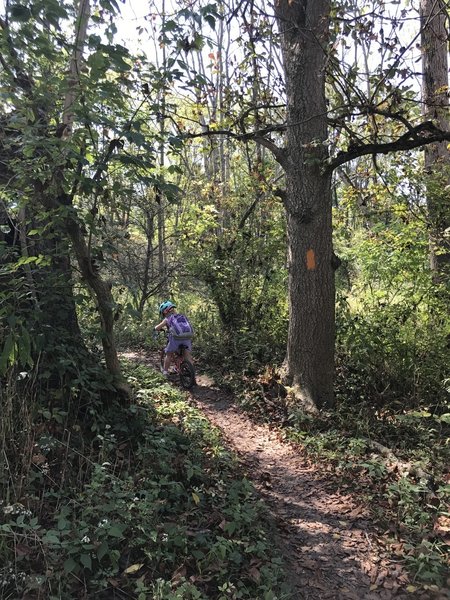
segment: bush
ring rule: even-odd
[[[155,598],[162,600],[183,599],[230,598],[279,600],[287,598],[280,562],[273,551],[263,508],[257,499],[251,484],[241,476],[235,460],[222,446],[217,431],[156,373],[142,367],[129,367],[130,382],[135,386],[137,403],[127,408],[115,405],[98,413],[90,409],[88,420],[70,424],[71,438],[64,437],[67,430],[58,420],[58,413],[49,415],[36,446],[30,474],[19,502],[12,503],[4,497],[0,515],[0,538],[2,593],[9,597],[32,596],[65,599],[82,597],[111,598],[114,588],[136,599]]]

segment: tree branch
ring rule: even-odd
[[[434,125],[431,121],[426,121],[410,129],[396,140],[385,143],[376,143],[352,146],[346,151],[341,151],[335,158],[327,160],[324,166],[324,172],[331,172],[339,166],[359,157],[367,155],[387,154],[393,152],[409,150],[422,147],[432,143],[450,141],[450,132],[441,130]]]
[[[282,167],[286,167],[287,154],[286,150],[276,145],[273,141],[268,138],[261,136],[256,133],[252,135],[247,139],[252,139],[256,142],[270,150],[274,156],[276,160]]]
[[[221,135],[240,141],[246,141],[251,140],[256,142],[267,148],[272,152],[276,159],[282,166],[285,164],[287,156],[286,151],[271,140],[265,136],[272,132],[282,132],[286,130],[286,124],[281,125],[275,125],[264,128],[260,130],[239,134],[227,129],[209,129],[205,131],[196,133],[182,133],[181,136],[184,139],[192,139],[202,137],[207,137]]]

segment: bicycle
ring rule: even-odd
[[[196,384],[195,375],[195,371],[194,367],[190,361],[184,358],[184,350],[188,348],[186,345],[180,342],[177,350],[173,354],[172,366],[174,367],[176,374],[178,374],[181,387],[187,390],[191,389]],[[160,353],[160,366],[161,370],[163,372],[165,355],[165,347],[162,347]],[[165,337],[168,337],[167,332]]]

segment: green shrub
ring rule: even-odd
[[[93,406],[86,422],[72,426],[72,436],[64,440],[58,439],[65,429],[58,427],[57,413],[49,415],[47,434],[42,433],[30,476],[22,502],[13,504],[4,499],[0,529],[1,576],[3,581],[3,593],[13,597],[32,595],[62,600],[77,597],[109,598],[114,587],[136,599],[265,598],[273,600],[287,598],[279,559],[273,551],[263,510],[250,483],[239,474],[235,458],[222,446],[218,432],[156,373],[142,367],[129,367],[130,382],[135,386],[136,403],[127,409],[116,405],[97,413]]]

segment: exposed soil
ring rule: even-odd
[[[294,446],[280,439],[277,430],[253,422],[233,404],[233,397],[219,389],[208,376],[198,375],[197,385],[189,395],[191,402],[204,413],[211,422],[221,430],[226,444],[238,454],[248,475],[272,514],[276,526],[279,550],[287,565],[296,600],[443,600],[450,597],[446,592],[434,593],[415,590],[399,557],[397,561],[370,519],[369,513],[359,501],[357,492],[341,486],[334,475],[319,464],[313,464]],[[156,355],[126,355],[154,365],[158,363]]]

